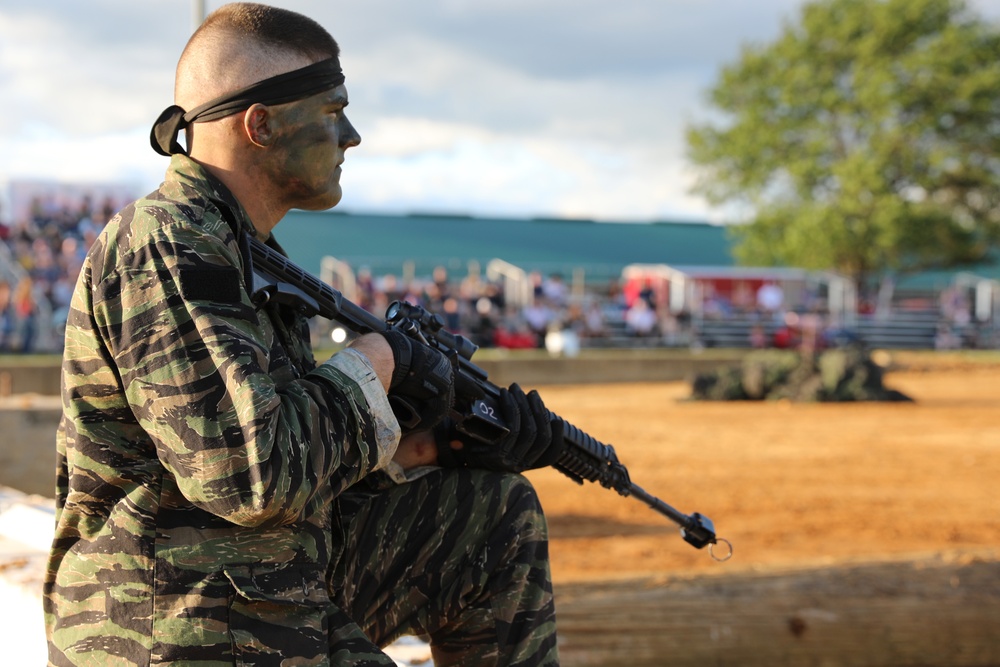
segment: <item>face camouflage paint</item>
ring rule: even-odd
[[[207,102],[190,111],[174,104],[163,111],[154,123],[150,136],[151,145],[157,153],[166,156],[178,153],[187,153],[177,140],[177,133],[192,123],[216,120],[245,110],[256,103],[275,105],[296,101],[336,87],[344,83],[345,79],[337,57],[333,57],[293,71],[274,76]]]

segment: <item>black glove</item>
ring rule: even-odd
[[[393,411],[404,431],[433,428],[447,415],[454,401],[455,370],[448,358],[441,352],[409,337],[400,331],[390,329],[382,333],[392,350],[395,365],[388,394]]]
[[[494,443],[488,444],[456,432],[448,419],[443,422],[435,429],[440,464],[445,467],[466,467],[509,472],[515,472],[544,467],[556,462],[567,446],[562,435],[563,422],[558,419],[550,421],[550,415],[537,392],[532,390],[527,396],[517,384],[512,384],[509,389],[500,389],[499,406],[509,433]],[[461,448],[455,449],[450,444],[455,439],[462,443]]]

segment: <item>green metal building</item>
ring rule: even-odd
[[[582,269],[587,282],[601,282],[620,277],[623,267],[634,263],[725,266],[734,264],[725,227],[697,222],[618,223],[568,219],[520,219],[421,214],[399,215],[291,211],[274,233],[292,259],[304,268],[319,273],[322,257],[331,256],[348,263],[355,271],[367,266],[374,275],[401,275],[407,262],[416,277],[430,276],[435,266],[445,266],[453,277],[463,277],[471,261],[483,267],[492,259],[500,259],[528,271],[569,274]]]

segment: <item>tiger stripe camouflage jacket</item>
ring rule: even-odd
[[[390,461],[400,434],[379,381],[365,358],[350,349],[317,366],[313,360],[303,319],[279,306],[256,309],[246,288],[236,232],[251,225],[229,190],[187,157],[176,155],[159,190],[125,208],[108,225],[90,251],[76,288],[67,324],[63,371],[63,417],[58,433],[57,509],[56,532],[45,583],[45,613],[51,665],[234,664],[241,641],[252,647],[255,638],[241,623],[271,623],[298,634],[300,657],[322,665],[327,652],[328,593],[323,582],[338,553],[337,494]]]

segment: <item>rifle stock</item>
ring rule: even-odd
[[[395,302],[388,308],[386,320],[382,320],[346,298],[338,291],[294,264],[285,256],[254,238],[247,236],[253,279],[252,297],[258,305],[273,300],[295,306],[308,317],[316,315],[341,323],[354,334],[377,333],[394,326],[424,343],[440,350],[453,359],[457,357],[455,409],[460,416],[457,427],[466,434],[489,444],[508,431],[499,416],[498,403],[500,388],[488,380],[488,374],[470,360],[477,348],[471,341],[446,330],[440,317],[405,302]],[[630,480],[628,470],[618,459],[613,447],[598,440],[550,411],[550,422],[561,421],[566,450],[552,466],[580,485],[585,481],[595,482],[626,497],[635,497],[679,526],[684,540],[698,549],[721,542],[728,546],[728,553],[716,560],[726,560],[732,555],[732,544],[717,537],[711,520],[698,513],[687,515],[647,492]]]

